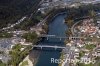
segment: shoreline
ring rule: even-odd
[[[36,50],[32,50],[29,55],[29,58],[33,64],[33,66],[37,66],[36,65],[40,56],[40,54],[41,52]]]
[[[34,66],[34,65],[30,59],[29,60],[29,55],[27,55],[24,59],[19,65],[20,66],[24,65],[23,64],[23,62],[27,61],[28,63],[29,64],[24,66]]]
[[[24,65],[27,66],[36,66],[36,64],[38,61],[39,55],[40,57],[40,52],[35,50],[33,51],[31,51],[30,54],[29,54],[24,58],[22,62],[20,62],[18,66],[23,66],[23,63],[27,61],[28,65]]]

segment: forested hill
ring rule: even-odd
[[[8,23],[14,23],[15,22],[20,18],[25,15],[30,13],[34,11],[34,9],[40,0],[0,0],[0,28],[5,27],[3,26],[7,26]]]

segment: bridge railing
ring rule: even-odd
[[[49,48],[60,49],[65,49],[67,47],[63,46],[58,46],[54,45],[56,46],[46,45],[33,45],[33,48],[42,48],[40,49],[45,48]]]
[[[83,37],[66,37],[62,36],[50,35],[43,34],[38,37],[45,37],[56,38],[85,38]]]

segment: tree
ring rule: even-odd
[[[70,27],[73,25],[74,21],[75,20],[69,19],[67,21],[67,25]]]
[[[89,10],[89,13],[90,17],[95,17],[96,16],[96,12],[93,10]]]
[[[28,46],[25,48],[26,49],[22,51],[20,50],[22,46],[19,44],[18,44],[14,46],[12,50],[13,51],[10,51],[11,60],[8,62],[9,66],[12,66],[10,65],[14,66],[18,66],[18,65],[23,59],[23,58],[27,56],[28,53],[29,55],[29,52],[32,48],[32,46]]]
[[[69,28],[66,32],[67,37],[68,36],[72,36],[71,28],[70,30]]]
[[[37,40],[37,34],[34,32],[31,32],[23,34],[23,36],[22,37],[26,39],[27,42],[36,42]]]
[[[96,46],[97,45],[91,44],[87,44],[86,43],[85,48],[89,50],[93,50]]]
[[[0,66],[5,66],[7,65],[0,60]]]

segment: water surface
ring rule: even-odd
[[[64,23],[64,19],[66,16],[65,12],[64,14],[60,14],[55,17],[51,22],[49,25],[49,30],[48,35],[52,35],[61,36],[66,36],[65,33],[65,32],[67,28],[66,24]],[[51,58],[56,58],[57,60],[60,56],[60,52],[55,50],[45,50],[41,52],[38,62],[36,66],[58,66],[58,64],[56,63],[51,63]],[[43,46],[43,44],[50,45],[64,45],[64,41],[63,43],[64,40],[60,41],[60,39],[49,38],[49,40],[48,40],[45,38],[46,39],[38,44],[42,44]]]

